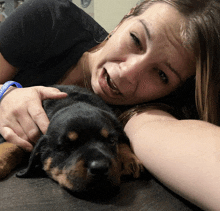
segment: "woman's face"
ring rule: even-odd
[[[103,98],[107,103],[120,105],[125,104],[135,104],[154,100],[165,96],[173,91],[185,82],[187,78],[195,74],[195,69],[193,61],[193,56],[189,54],[183,46],[180,36],[182,24],[185,18],[173,7],[164,3],[155,3],[148,8],[142,15],[136,17],[132,17],[123,22],[104,46],[104,47],[91,55],[90,65],[91,77],[91,84],[94,92]]]

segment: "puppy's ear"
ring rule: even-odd
[[[24,169],[20,171],[15,175],[20,178],[36,177],[43,173],[44,173],[42,169],[42,160],[41,162],[42,147],[45,146],[46,142],[48,141],[48,137],[45,135],[39,139],[32,152],[30,156],[27,168]]]
[[[116,129],[119,135],[119,143],[124,143],[130,145],[130,142],[125,132],[124,131],[122,124],[121,124],[116,116],[110,112],[104,111],[102,111],[103,116],[106,118],[107,122],[111,122],[114,129],[115,131]]]

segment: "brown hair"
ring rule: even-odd
[[[194,54],[196,63],[196,77],[195,98],[198,112],[201,119],[215,124],[220,125],[219,106],[219,95],[218,97],[220,81],[220,2],[217,0],[145,0],[130,11],[131,12],[122,19],[122,22],[129,17],[141,15],[149,7],[154,3],[159,2],[167,3],[173,6],[185,17],[186,21],[182,28],[183,30],[181,34],[184,46]]]

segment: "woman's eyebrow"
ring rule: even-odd
[[[168,63],[168,62],[164,64],[177,76],[181,83],[182,85],[184,82],[181,77],[178,71],[172,67],[170,63]],[[143,19],[141,19],[139,20],[141,24],[142,24],[145,30],[147,36],[149,40],[151,40],[151,36],[149,28],[148,29],[147,24],[145,20]]]
[[[181,77],[178,71],[172,67],[170,63],[166,62],[165,65],[178,77],[182,85],[184,82]]]
[[[140,21],[140,22],[143,26],[147,35],[148,39],[151,40],[151,35],[148,27],[147,26],[146,21],[143,19],[138,20]]]

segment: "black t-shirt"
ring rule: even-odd
[[[68,0],[28,0],[21,6],[16,9],[0,26],[0,51],[6,60],[12,65],[18,68],[19,71],[14,80],[20,82],[23,86],[44,85],[51,85],[56,83],[72,65],[77,63],[77,62],[84,52],[95,46],[106,38],[107,33],[103,28],[81,9]]]
[[[23,86],[44,85],[51,85],[56,83],[72,65],[77,63],[82,54],[98,44],[106,38],[107,32],[87,14],[68,0],[27,0],[24,4],[16,9],[0,26],[0,51],[6,60],[12,65],[20,69],[14,80],[21,83]],[[180,119],[187,118],[199,118],[196,111],[194,91],[195,83],[193,79],[187,82],[184,87],[169,96],[151,103],[141,105],[142,108],[153,105],[165,110]],[[115,111],[117,110],[119,114],[134,106],[112,106]]]

